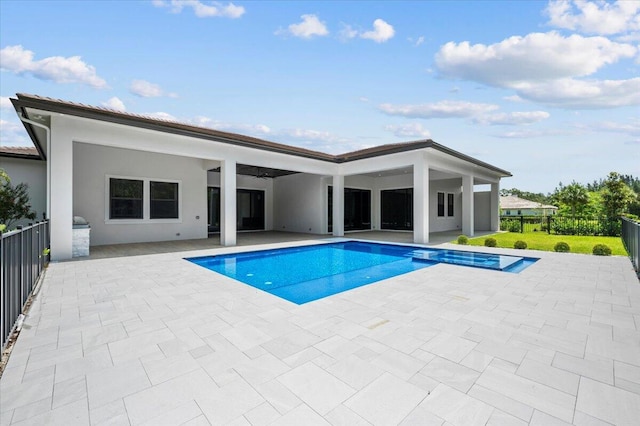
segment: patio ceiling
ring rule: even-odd
[[[271,168],[267,167],[257,166],[242,164],[236,164],[236,173],[239,175],[244,175],[251,176],[264,179],[271,178],[271,179],[283,176],[299,173],[300,172]],[[210,171],[220,172],[220,167],[212,169]]]

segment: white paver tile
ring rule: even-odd
[[[460,362],[460,364],[467,367],[477,371],[482,372],[489,365],[493,358],[493,356],[483,353],[479,351],[473,350]]]
[[[161,426],[180,425],[195,419],[203,414],[198,405],[193,400],[185,403],[177,407],[147,421],[141,424],[144,426]]]
[[[214,389],[209,392],[201,393],[196,397],[196,401],[208,420],[212,425],[225,424],[249,412],[264,403],[265,399],[259,394],[248,384],[240,379],[218,389]]]
[[[52,406],[54,409],[82,399],[87,399],[87,393],[86,376],[80,376],[66,381],[55,383],[54,388]]]
[[[10,420],[4,421],[0,424],[8,425],[12,422],[15,423],[34,418],[39,415],[50,411],[52,407],[52,402],[51,398],[46,398],[41,400],[19,407],[12,411],[4,412],[7,413],[11,413],[13,417],[9,416]]]
[[[515,374],[573,395],[577,394],[579,380],[579,376],[561,369],[555,368],[550,366],[533,360],[525,359],[520,365]]]
[[[239,350],[244,351],[248,350],[263,343],[270,341],[273,338],[264,333],[254,326],[250,324],[244,324],[242,325],[238,325],[232,328],[220,332],[220,334],[236,346]]]
[[[374,365],[364,362],[354,354],[335,363],[327,368],[327,371],[353,388],[357,390],[361,389],[370,383],[385,372],[384,370]]]
[[[575,403],[575,397],[539,383],[521,377],[490,366],[482,374],[476,383],[493,391],[504,395],[566,421],[570,422],[573,416],[573,411]]]
[[[244,416],[249,422],[253,426],[259,426],[271,424],[271,423],[282,416],[273,406],[266,402],[262,404],[244,414]]]
[[[457,426],[470,425],[485,425],[494,411],[494,407],[456,390],[446,385],[441,384],[419,405],[439,417],[444,419],[449,423]]]
[[[235,371],[249,383],[254,386],[256,386],[271,380],[289,370],[289,368],[286,364],[267,352],[263,355],[257,358],[241,362],[234,367]]]
[[[163,356],[158,359],[143,359],[142,363],[152,385],[156,385],[163,382],[190,372],[200,368],[200,366],[189,353],[184,353],[166,358]]]
[[[139,361],[134,361],[127,364],[117,366],[90,373],[86,375],[89,404],[92,410],[103,405],[150,387],[151,384],[145,371],[142,365]]]
[[[303,403],[297,396],[281,383],[277,380],[273,380],[256,386],[256,389],[266,401],[270,403],[280,414],[285,414]]]
[[[89,425],[89,412],[86,398],[51,410],[34,417],[13,424],[18,426],[35,425],[57,425],[74,426]]]
[[[164,382],[160,384],[129,395],[124,400],[127,412],[130,420],[132,424],[136,424],[143,423],[162,414],[177,408],[201,395],[205,395],[217,389],[217,385],[213,381],[203,370],[196,370],[186,374]]]
[[[512,344],[489,339],[485,339],[476,346],[474,350],[512,363],[519,364],[525,356],[526,351]]]
[[[355,393],[355,390],[346,384],[313,363],[309,362],[282,375],[277,379],[313,409],[322,415],[326,414]]]
[[[607,359],[592,355],[587,354],[585,358],[580,358],[558,352],[554,358],[551,366],[573,373],[609,384],[614,384],[614,375],[613,362],[611,359]]]
[[[378,425],[397,424],[405,418],[410,412],[414,410],[427,394],[427,392],[417,387],[407,383],[388,373],[384,374],[364,388],[343,404],[360,416],[374,425]]]
[[[371,424],[353,411],[342,404],[340,404],[334,409],[326,415],[324,416],[325,420],[329,422],[332,426],[370,426]]]
[[[309,426],[330,426],[330,424],[320,415],[306,405],[303,404],[296,408],[272,423],[273,426],[298,426],[302,425]]]
[[[583,376],[580,381],[576,409],[595,418],[621,426],[626,425],[637,425],[640,418],[640,395],[595,381]]]
[[[570,426],[571,424],[549,415],[541,411],[535,410],[530,423],[531,426]]]
[[[434,337],[422,346],[422,349],[455,362],[459,362],[467,356],[476,346],[476,342],[469,340],[444,332]]]
[[[613,426],[612,424],[596,418],[588,415],[576,409],[574,416],[573,424],[577,426]]]
[[[130,424],[123,399],[118,399],[110,403],[104,405],[95,409],[90,409],[90,418],[92,426],[109,426],[124,425],[129,426]]]
[[[419,371],[421,374],[438,381],[465,393],[470,389],[480,375],[480,373],[472,369],[440,357],[437,357]]]
[[[616,361],[614,363],[615,386],[635,393],[640,394],[640,367]]]
[[[390,349],[371,360],[372,364],[405,380],[409,379],[417,372],[426,365],[426,362],[415,358],[393,349]]]

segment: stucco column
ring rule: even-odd
[[[220,209],[221,218],[220,235],[220,244],[223,246],[232,246],[236,245],[237,222],[236,203],[236,161],[232,160],[224,160],[220,162],[220,200],[221,204]]]
[[[462,234],[469,236],[474,236],[474,178],[470,175],[464,175],[462,178]]]
[[[413,170],[413,212],[414,242],[424,244],[429,242],[429,172],[428,163],[422,156],[414,163]]]
[[[332,230],[333,236],[338,237],[344,236],[344,175],[334,175],[332,187],[333,194],[332,217],[333,215],[332,226]]]
[[[499,191],[499,183],[491,183],[491,195],[490,210],[491,226],[490,231],[498,231],[499,229],[500,220],[499,215],[500,215],[499,208],[499,198],[500,200]]]
[[[55,176],[54,180],[48,177],[50,201],[50,209],[49,213],[50,223],[50,235],[51,261],[72,259],[73,224],[73,143],[71,135],[68,129],[73,127],[68,118],[54,115],[51,118],[51,145],[48,154],[48,161],[50,165],[51,176]]]

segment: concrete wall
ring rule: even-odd
[[[43,215],[46,211],[46,161],[4,157],[0,157],[0,168],[4,169],[11,179],[11,182],[14,186],[20,183],[24,183],[28,184],[28,191],[32,210],[36,213],[36,220],[42,220]],[[12,228],[18,225],[25,225],[30,222],[34,222],[31,220],[20,220],[11,225]]]
[[[491,191],[474,192],[474,225],[475,231],[491,231],[491,216],[490,212],[491,206]]]
[[[198,159],[79,143],[73,143],[73,215],[85,217],[91,226],[91,245],[160,241],[203,238],[207,238],[207,210],[206,199],[207,175],[203,160]],[[179,181],[180,205],[180,218],[166,220],[108,220],[108,179],[109,175],[118,177],[160,179]]]
[[[318,175],[302,174],[296,174],[276,178],[273,182],[273,218],[273,230],[318,234],[326,232],[326,215],[327,208],[325,179]]]

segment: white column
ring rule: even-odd
[[[50,221],[50,233],[51,239],[50,244],[52,261],[72,259],[73,221],[73,141],[68,129],[72,127],[65,117],[59,117],[54,115],[51,119],[51,138],[50,149],[47,154],[51,173],[49,177],[50,205],[49,217]]]
[[[464,175],[462,178],[462,234],[469,236],[474,236],[474,180],[472,175]]]
[[[224,246],[232,246],[236,245],[237,222],[236,203],[236,161],[232,160],[224,160],[220,162],[220,200],[221,204],[220,209],[221,215],[220,238],[220,244]]]
[[[333,236],[338,237],[344,236],[344,175],[334,175],[332,187],[333,194],[332,217],[332,230]]]
[[[424,244],[429,242],[429,173],[428,162],[422,156],[414,163],[413,170],[413,212],[414,242]]]
[[[500,215],[499,208],[499,198],[500,200],[499,191],[499,183],[491,183],[491,197],[490,208],[491,226],[490,231],[498,231],[499,229],[500,220],[499,215]]]

